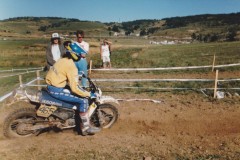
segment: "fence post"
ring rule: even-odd
[[[22,75],[19,75],[19,81],[20,87],[24,86],[22,84]]]
[[[37,76],[37,80],[38,90],[41,90],[40,83],[40,71],[38,69],[36,72]]]
[[[216,70],[215,82],[214,91],[214,98],[216,98],[217,89],[218,77],[218,70]]]
[[[89,71],[89,76],[91,74],[92,64],[92,60],[90,60],[90,64]]]
[[[212,73],[214,71],[215,61],[215,52],[214,54],[212,67]]]

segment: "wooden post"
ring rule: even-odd
[[[218,77],[218,70],[216,70],[215,84],[214,91],[214,98],[216,98],[217,89]]]
[[[19,75],[19,82],[21,88],[22,86],[22,75]]]
[[[37,76],[37,80],[38,90],[41,90],[40,83],[40,71],[38,69],[36,72]]]
[[[89,71],[89,76],[91,74],[92,64],[92,60],[90,60],[90,64]]]
[[[214,54],[212,67],[212,73],[214,71],[215,61],[215,52]]]

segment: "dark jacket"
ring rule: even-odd
[[[51,45],[52,47],[51,43],[49,44],[48,45],[46,51],[47,67],[46,65],[48,71],[50,67],[54,65],[53,64],[55,63],[55,60],[53,60],[53,57],[51,49],[52,48]],[[63,56],[66,52],[66,50],[63,45],[59,45],[59,48],[61,53],[61,57],[63,57]]]

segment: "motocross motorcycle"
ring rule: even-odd
[[[54,98],[49,94],[47,90],[43,88],[43,89],[34,93],[30,94],[24,89],[20,89],[16,91],[15,97],[23,104],[21,105],[13,104],[13,111],[5,118],[3,126],[3,132],[5,136],[9,138],[18,137],[25,137],[34,135],[38,135],[43,132],[47,130],[61,130],[65,129],[74,128],[80,124],[78,114],[76,109],[76,104],[71,103],[59,100]],[[89,107],[88,112],[90,119],[91,125],[102,128],[103,129],[112,127],[117,120],[119,115],[117,107],[119,104],[117,100],[110,96],[102,96],[102,91],[88,76],[89,88],[90,91],[96,93],[97,97],[94,99],[89,99]],[[82,132],[79,128],[78,131]]]

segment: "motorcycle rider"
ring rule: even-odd
[[[88,115],[88,106],[89,108],[88,98],[96,98],[97,94],[89,92],[80,87],[78,81],[79,77],[78,76],[78,70],[74,62],[76,62],[80,60],[81,56],[80,55],[85,51],[75,43],[70,43],[69,46],[66,46],[67,50],[66,54],[59,60],[58,60],[48,72],[46,76],[47,89],[51,96],[60,100],[66,101],[67,102],[76,103],[78,104],[77,108],[79,112],[79,115],[82,121],[82,127],[80,126],[83,135],[90,134],[94,134],[100,131],[100,128],[94,127],[90,125],[90,119]],[[70,86],[70,90],[68,89]]]

